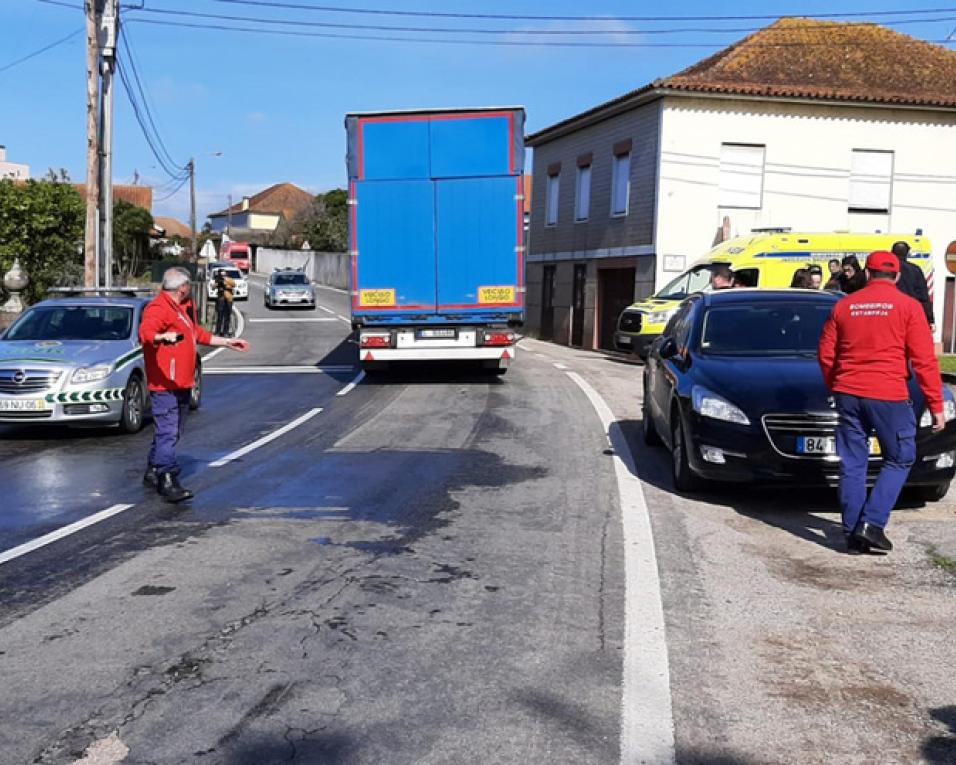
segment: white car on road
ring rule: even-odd
[[[216,300],[217,294],[215,279],[216,274],[221,271],[225,277],[232,279],[235,283],[233,295],[234,300],[248,300],[249,294],[249,283],[247,278],[235,265],[216,262],[209,265],[206,291],[208,299],[212,301]]]

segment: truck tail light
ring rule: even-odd
[[[362,348],[391,348],[391,335],[387,333],[381,333],[379,334],[362,334],[360,337],[360,344]]]
[[[509,346],[514,344],[517,336],[512,332],[485,332],[483,335],[483,344],[487,346]]]

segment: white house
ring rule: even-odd
[[[694,66],[534,134],[527,141],[534,149],[534,182],[528,274],[529,321],[531,328],[556,340],[586,347],[605,345],[623,302],[649,295],[722,239],[763,227],[786,227],[802,231],[914,232],[920,228],[931,240],[936,258],[935,289],[938,335],[944,324],[944,299],[945,251],[956,232],[956,53],[874,24],[852,24],[787,17]]]
[[[7,161],[6,152],[6,147],[0,144],[0,179],[27,180],[30,178],[30,169],[28,164],[16,163]]]

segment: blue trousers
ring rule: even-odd
[[[161,473],[168,472],[175,474],[180,473],[180,467],[177,461],[175,448],[183,431],[188,408],[190,393],[188,389],[169,392],[150,391],[154,427],[154,435],[148,458],[148,464]]]
[[[916,458],[916,418],[911,402],[889,402],[838,393],[835,396],[839,418],[836,434],[836,446],[841,462],[839,493],[844,531],[849,535],[862,520],[880,528],[885,527]],[[874,430],[881,447],[883,464],[874,486],[867,496],[866,475],[869,456],[869,436]]]

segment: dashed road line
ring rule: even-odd
[[[570,368],[565,365],[561,363],[556,362],[552,364],[556,368],[563,371],[566,371]]]
[[[318,308],[323,311],[329,314],[333,314],[336,313],[332,310],[324,306],[319,305]]]
[[[366,374],[364,370],[359,372],[355,379],[335,394],[340,397],[348,395],[353,390],[364,380]]]
[[[337,374],[352,371],[356,368],[352,365],[272,365],[274,366],[265,365],[261,366],[238,366],[204,369],[204,375],[266,374]]]
[[[660,582],[652,531],[644,492],[636,471],[635,460],[614,415],[600,394],[579,374],[568,371],[567,375],[585,394],[600,418],[614,453],[614,466],[620,499],[625,559],[625,617],[620,748],[622,764],[674,765],[675,759],[674,728],[668,658]]]
[[[351,319],[341,315],[336,314],[336,318],[350,325],[351,327],[352,321]]]
[[[322,412],[323,408],[314,408],[292,421],[272,432],[241,448],[213,462],[209,463],[209,467],[215,468],[224,466],[275,440],[285,434],[298,427]]]
[[[116,504],[104,510],[100,511],[80,520],[23,544],[0,553],[0,564],[13,560],[27,554],[97,523],[107,519],[133,507],[133,504]]]

